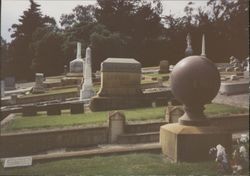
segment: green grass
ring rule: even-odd
[[[146,176],[150,175],[154,176],[161,175],[184,175],[182,176],[191,175],[206,175],[208,176],[217,175],[216,170],[216,166],[215,162],[188,163],[171,163],[165,159],[162,155],[158,154],[130,154],[126,155],[113,156],[101,157],[95,157],[87,159],[77,158],[79,159],[72,159],[56,161],[44,163],[36,164],[30,167],[22,168],[3,169],[0,165],[0,175],[47,175],[45,176],[52,175],[93,175],[112,176],[116,175],[123,176],[134,175]]]
[[[71,115],[68,110],[61,115],[51,116],[47,116],[44,112],[40,112],[37,116],[31,117],[26,117],[22,118],[20,114],[17,114],[17,118],[10,122],[6,127],[1,129],[1,132],[7,132],[19,130],[24,129],[30,129],[49,128],[62,127],[80,125],[84,126],[85,125],[99,125],[107,122],[108,116],[108,111],[96,112],[87,112],[83,114]],[[125,114],[127,121],[135,121],[158,120],[164,120],[165,112],[165,107],[157,107],[155,108],[148,108],[134,109],[122,110]],[[248,113],[248,109],[235,107],[226,105],[216,104],[210,104],[206,106],[205,114],[208,116],[220,116],[234,114],[244,113]]]
[[[249,109],[236,107],[234,106],[219,104],[208,104],[204,107],[206,108],[204,112],[206,115],[211,117],[212,116],[222,116],[234,114],[249,113]]]
[[[37,116],[31,117],[17,118],[10,123],[6,128],[2,129],[1,128],[2,132],[24,129],[49,128],[56,127],[73,126],[75,125],[100,124],[107,122],[108,116],[108,112],[110,111],[94,112],[87,112],[83,114],[81,114],[71,115],[69,111],[67,111],[61,115],[49,116],[48,116],[43,112],[39,113]],[[146,120],[163,119],[164,117],[164,107],[158,107],[156,108],[133,109],[123,111],[125,114],[127,120]],[[17,115],[17,117],[21,117],[21,115]]]

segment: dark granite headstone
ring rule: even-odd
[[[84,104],[81,102],[77,103],[72,103],[70,106],[71,114],[79,114],[84,113]]]
[[[5,90],[12,90],[16,89],[15,84],[15,77],[6,77],[4,80]]]
[[[24,106],[22,110],[22,115],[25,116],[33,116],[37,115],[37,110],[36,106]]]
[[[48,105],[47,108],[47,115],[61,115],[61,108],[60,104],[55,104],[53,105]]]

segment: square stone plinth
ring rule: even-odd
[[[141,64],[137,61],[135,59],[125,58],[109,58],[102,62],[101,67],[101,87],[99,93],[98,91],[98,95],[103,97],[122,96],[134,96],[142,94],[140,82],[141,78]]]
[[[147,97],[129,97],[131,96],[123,97],[104,97],[96,96],[92,98],[91,99],[89,107],[91,110],[92,111],[103,111],[112,110],[123,109],[138,108],[143,107],[147,107],[151,106],[152,102],[152,99]]]
[[[215,127],[209,126],[204,127],[188,126],[181,125],[177,123],[169,124],[160,127],[160,142],[163,154],[169,159],[175,162],[190,162],[205,161],[211,159],[209,155],[209,149],[216,146],[216,145],[220,144],[226,148],[226,152],[229,154],[231,153],[232,139],[232,135],[229,133],[221,130]]]

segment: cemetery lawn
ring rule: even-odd
[[[65,160],[53,161],[45,163],[39,163],[29,167],[19,168],[3,169],[2,164],[0,167],[0,175],[64,175],[100,175],[105,176],[120,175],[120,176],[135,175],[194,175],[192,176],[199,175],[216,176],[216,166],[215,162],[186,163],[171,163],[167,160],[160,154],[148,154],[134,154],[100,157],[87,158],[69,159]]]
[[[60,128],[74,126],[99,126],[107,124],[108,115],[109,111],[95,112],[87,112],[83,114],[79,114],[71,115],[69,111],[62,111],[62,115],[47,116],[45,112],[39,112],[37,116],[31,117],[22,117],[21,114],[16,114],[16,118],[3,128],[1,128],[1,132],[12,132],[22,130],[35,130],[43,128]],[[151,120],[164,121],[165,116],[165,112],[166,106],[161,106],[163,107],[133,109],[121,110],[125,114],[127,122],[136,121],[149,121]],[[210,104],[206,106],[205,114],[212,117],[216,115],[217,116],[221,116],[233,114],[248,113],[248,109],[219,104]]]

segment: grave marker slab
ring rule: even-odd
[[[4,168],[19,167],[27,166],[31,166],[32,164],[32,157],[14,157],[12,158],[6,158],[4,161]]]

